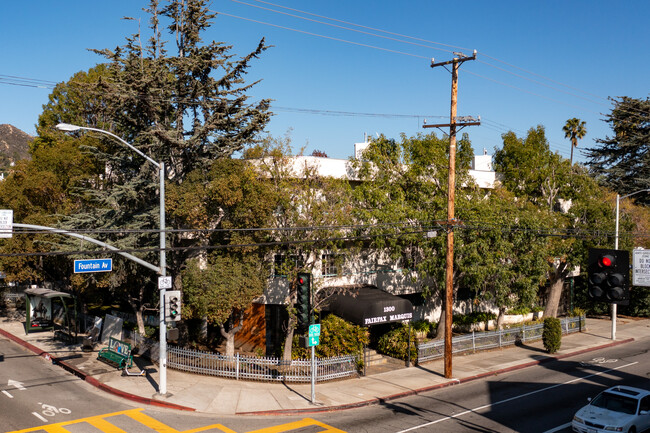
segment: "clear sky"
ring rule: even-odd
[[[455,50],[470,56],[475,48],[478,52],[477,60],[463,63],[459,73],[458,116],[481,116],[482,126],[466,127],[476,153],[491,152],[502,144],[501,135],[511,129],[520,136],[538,124],[545,126],[551,149],[569,159],[570,144],[561,130],[566,120],[575,116],[585,121],[588,132],[573,157],[577,161],[585,160],[579,150],[594,145],[594,140],[612,134],[602,115],[611,111],[610,95],[646,98],[650,91],[650,0],[542,0],[457,1],[419,0],[389,1],[329,0],[278,0],[267,2],[255,0],[214,0],[209,7],[220,14],[203,38],[232,44],[232,54],[244,55],[253,50],[262,36],[273,47],[253,63],[247,78],[262,81],[250,94],[256,98],[272,98],[274,115],[267,129],[275,137],[289,132],[295,149],[306,145],[306,154],[319,149],[333,158],[347,158],[353,154],[353,144],[368,135],[383,134],[391,138],[423,132],[422,122],[448,123],[451,75],[444,68],[430,68],[432,56],[437,62],[451,59]],[[0,48],[0,123],[11,124],[31,134],[54,83],[68,80],[77,71],[89,69],[103,59],[87,49],[116,48],[129,35],[137,32],[137,22],[121,19],[126,16],[142,19],[143,32],[147,32],[146,0],[42,0],[4,1],[0,5],[0,30],[3,42]]]

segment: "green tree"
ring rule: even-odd
[[[460,249],[461,285],[473,289],[479,300],[489,303],[498,309],[497,326],[501,328],[506,310],[518,307],[531,307],[536,304],[538,291],[546,276],[547,267],[545,247],[547,238],[540,235],[541,230],[540,210],[528,202],[516,199],[510,192],[497,186],[482,201],[474,201],[472,209],[472,219],[463,223],[459,237]]]
[[[321,175],[317,159],[303,156],[301,150],[294,156],[289,136],[279,139],[270,137],[263,143],[246,153],[246,157],[269,182],[278,200],[271,226],[275,229],[272,233],[274,241],[279,245],[274,254],[283,259],[275,261],[275,274],[284,276],[285,281],[280,285],[286,289],[283,303],[287,306],[288,318],[284,342],[283,359],[291,360],[293,337],[297,324],[295,307],[296,299],[296,287],[294,283],[298,272],[311,272],[323,259],[323,253],[327,253],[329,258],[335,261],[339,270],[354,252],[354,245],[344,240],[351,234],[347,228],[352,221],[353,205],[351,198],[351,187],[348,179],[342,179]],[[312,308],[316,310],[333,294],[335,290],[324,288],[319,280],[312,279],[315,303]]]
[[[562,129],[565,134],[565,138],[570,138],[572,144],[571,149],[571,155],[570,164],[573,165],[573,151],[578,145],[578,140],[583,138],[587,134],[586,126],[586,122],[581,120],[577,118],[568,119]]]
[[[382,136],[371,142],[361,158],[353,161],[360,183],[353,191],[355,199],[355,219],[369,226],[365,233],[371,242],[364,246],[388,253],[390,258],[402,264],[404,278],[416,281],[425,298],[435,303],[444,301],[442,294],[445,286],[445,236],[437,236],[438,232],[442,234],[446,228],[446,219],[449,139],[437,137],[433,134],[420,134],[410,138],[402,135],[400,142]],[[472,207],[470,203],[481,195],[469,175],[469,168],[473,152],[467,134],[458,143],[456,178],[458,185],[463,185],[463,194],[456,195],[457,219],[462,220],[468,215],[466,211]],[[461,279],[463,251],[454,249],[454,290],[458,289]],[[443,307],[438,329],[440,338],[446,319]]]
[[[215,160],[209,173],[205,174],[200,170],[193,171],[181,185],[172,185],[168,192],[168,204],[170,216],[176,227],[189,230],[186,235],[195,247],[187,268],[181,272],[184,290],[184,317],[201,319],[203,323],[201,338],[207,338],[207,324],[219,325],[222,335],[227,339],[227,350],[230,355],[234,350],[234,336],[241,328],[237,323],[241,321],[242,314],[254,298],[261,295],[266,282],[264,271],[266,250],[255,245],[269,241],[268,233],[253,228],[267,227],[272,221],[273,212],[277,206],[277,198],[269,181],[248,161],[227,158]]]
[[[30,150],[31,159],[19,161],[5,180],[0,183],[0,207],[14,210],[14,223],[54,226],[61,215],[67,215],[78,211],[79,204],[70,193],[78,182],[94,177],[96,167],[90,158],[83,154],[76,142],[64,141],[57,148],[33,146]],[[69,286],[70,282],[69,275],[72,265],[69,260],[61,256],[47,255],[40,257],[19,255],[0,257],[0,263],[9,281],[21,283],[27,282],[38,283],[46,281],[59,281]],[[62,240],[60,235],[35,234],[16,231],[13,237],[3,241],[0,248],[5,253],[47,253],[58,249],[59,244]],[[79,249],[78,242],[74,249]]]
[[[200,264],[198,260],[190,260],[182,275],[183,285],[183,314],[192,317],[206,318],[208,322],[219,326],[221,334],[226,340],[226,356],[234,356],[234,336],[242,327],[243,313],[250,305],[253,299],[261,295],[265,284],[261,264],[253,255],[246,255],[220,252],[212,255],[207,266]]]
[[[108,61],[98,70],[96,79],[70,81],[64,92],[54,94],[46,108],[39,126],[44,131],[59,122],[77,123],[110,131],[166,166],[167,185],[181,184],[196,170],[207,173],[215,159],[224,158],[254,142],[270,118],[268,99],[251,103],[247,94],[255,83],[245,83],[245,77],[251,62],[267,49],[263,39],[252,53],[238,59],[230,53],[231,47],[219,42],[202,43],[202,36],[210,27],[215,14],[209,12],[206,0],[173,0],[164,8],[159,8],[157,0],[151,0],[147,9],[151,37],[145,41],[140,31],[126,38],[125,44],[114,49],[94,50]],[[96,136],[80,138],[102,168],[101,176],[78,187],[77,194],[84,206],[60,222],[66,228],[107,230],[110,234],[101,239],[120,248],[150,250],[138,254],[152,264],[158,261],[156,229],[159,225],[158,173],[155,167],[133,154],[132,150],[103,135]],[[130,288],[147,286],[154,294],[155,282],[151,275],[144,277],[135,265],[120,262],[121,271],[113,273],[112,285]],[[168,273],[177,277],[193,249],[182,249],[168,256]],[[182,233],[168,233],[168,247],[189,246]],[[168,53],[161,29],[165,25],[176,42],[174,54]],[[134,292],[131,305],[140,316],[147,303],[143,296]],[[173,284],[180,286],[181,281],[178,277]],[[48,140],[40,140],[37,145],[43,145]],[[196,239],[199,246],[204,239]]]
[[[612,129],[614,135],[594,141],[600,145],[586,149],[587,165],[602,185],[622,195],[650,188],[650,161],[648,157],[648,148],[650,141],[650,98],[642,99],[627,97],[612,99],[614,106],[606,118]],[[650,194],[646,192],[635,196],[637,202],[647,205],[650,203]]]
[[[608,227],[613,233],[612,201],[606,200],[607,194],[580,166],[571,168],[567,161],[550,151],[543,127],[530,128],[526,138],[518,138],[511,131],[503,136],[504,143],[502,148],[495,153],[495,170],[503,174],[503,186],[520,199],[526,200],[540,208],[539,220],[541,230],[548,229],[546,242],[542,249],[546,253],[548,286],[544,317],[556,317],[565,280],[574,272],[575,267],[586,263],[586,252],[590,246],[607,245]]]

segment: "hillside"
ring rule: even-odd
[[[17,161],[23,159],[29,159],[29,145],[33,139],[33,137],[19,129],[9,124],[0,124],[0,173],[6,173],[11,165]]]

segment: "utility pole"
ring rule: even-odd
[[[455,221],[454,211],[455,193],[456,132],[466,126],[480,125],[480,118],[476,120],[472,118],[457,118],[457,106],[458,72],[459,66],[466,61],[476,59],[477,53],[475,49],[472,56],[466,56],[461,53],[454,52],[455,57],[449,61],[438,63],[431,59],[431,68],[441,66],[452,65],[451,107],[449,124],[423,125],[424,128],[439,127],[449,127],[450,148],[449,153],[448,201],[447,214],[447,239],[446,262],[445,309],[444,377],[448,379],[452,378],[452,338],[453,294],[454,227]]]

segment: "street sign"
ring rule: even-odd
[[[311,337],[318,337],[320,336],[321,326],[320,324],[313,324],[309,326],[308,332],[308,336]],[[314,344],[317,345],[318,345],[318,343]]]
[[[650,249],[634,249],[633,252],[633,280],[632,284],[635,286],[650,286]]]
[[[308,341],[308,347],[318,346],[319,344],[319,336],[309,336]]]
[[[12,238],[13,222],[13,210],[0,210],[0,238]]]
[[[108,258],[109,259],[100,259],[78,260],[74,260],[74,273],[81,273],[104,272],[112,272],[112,259]]]
[[[160,276],[158,280],[158,288],[161,289],[171,289],[172,287],[172,277],[170,276]]]

